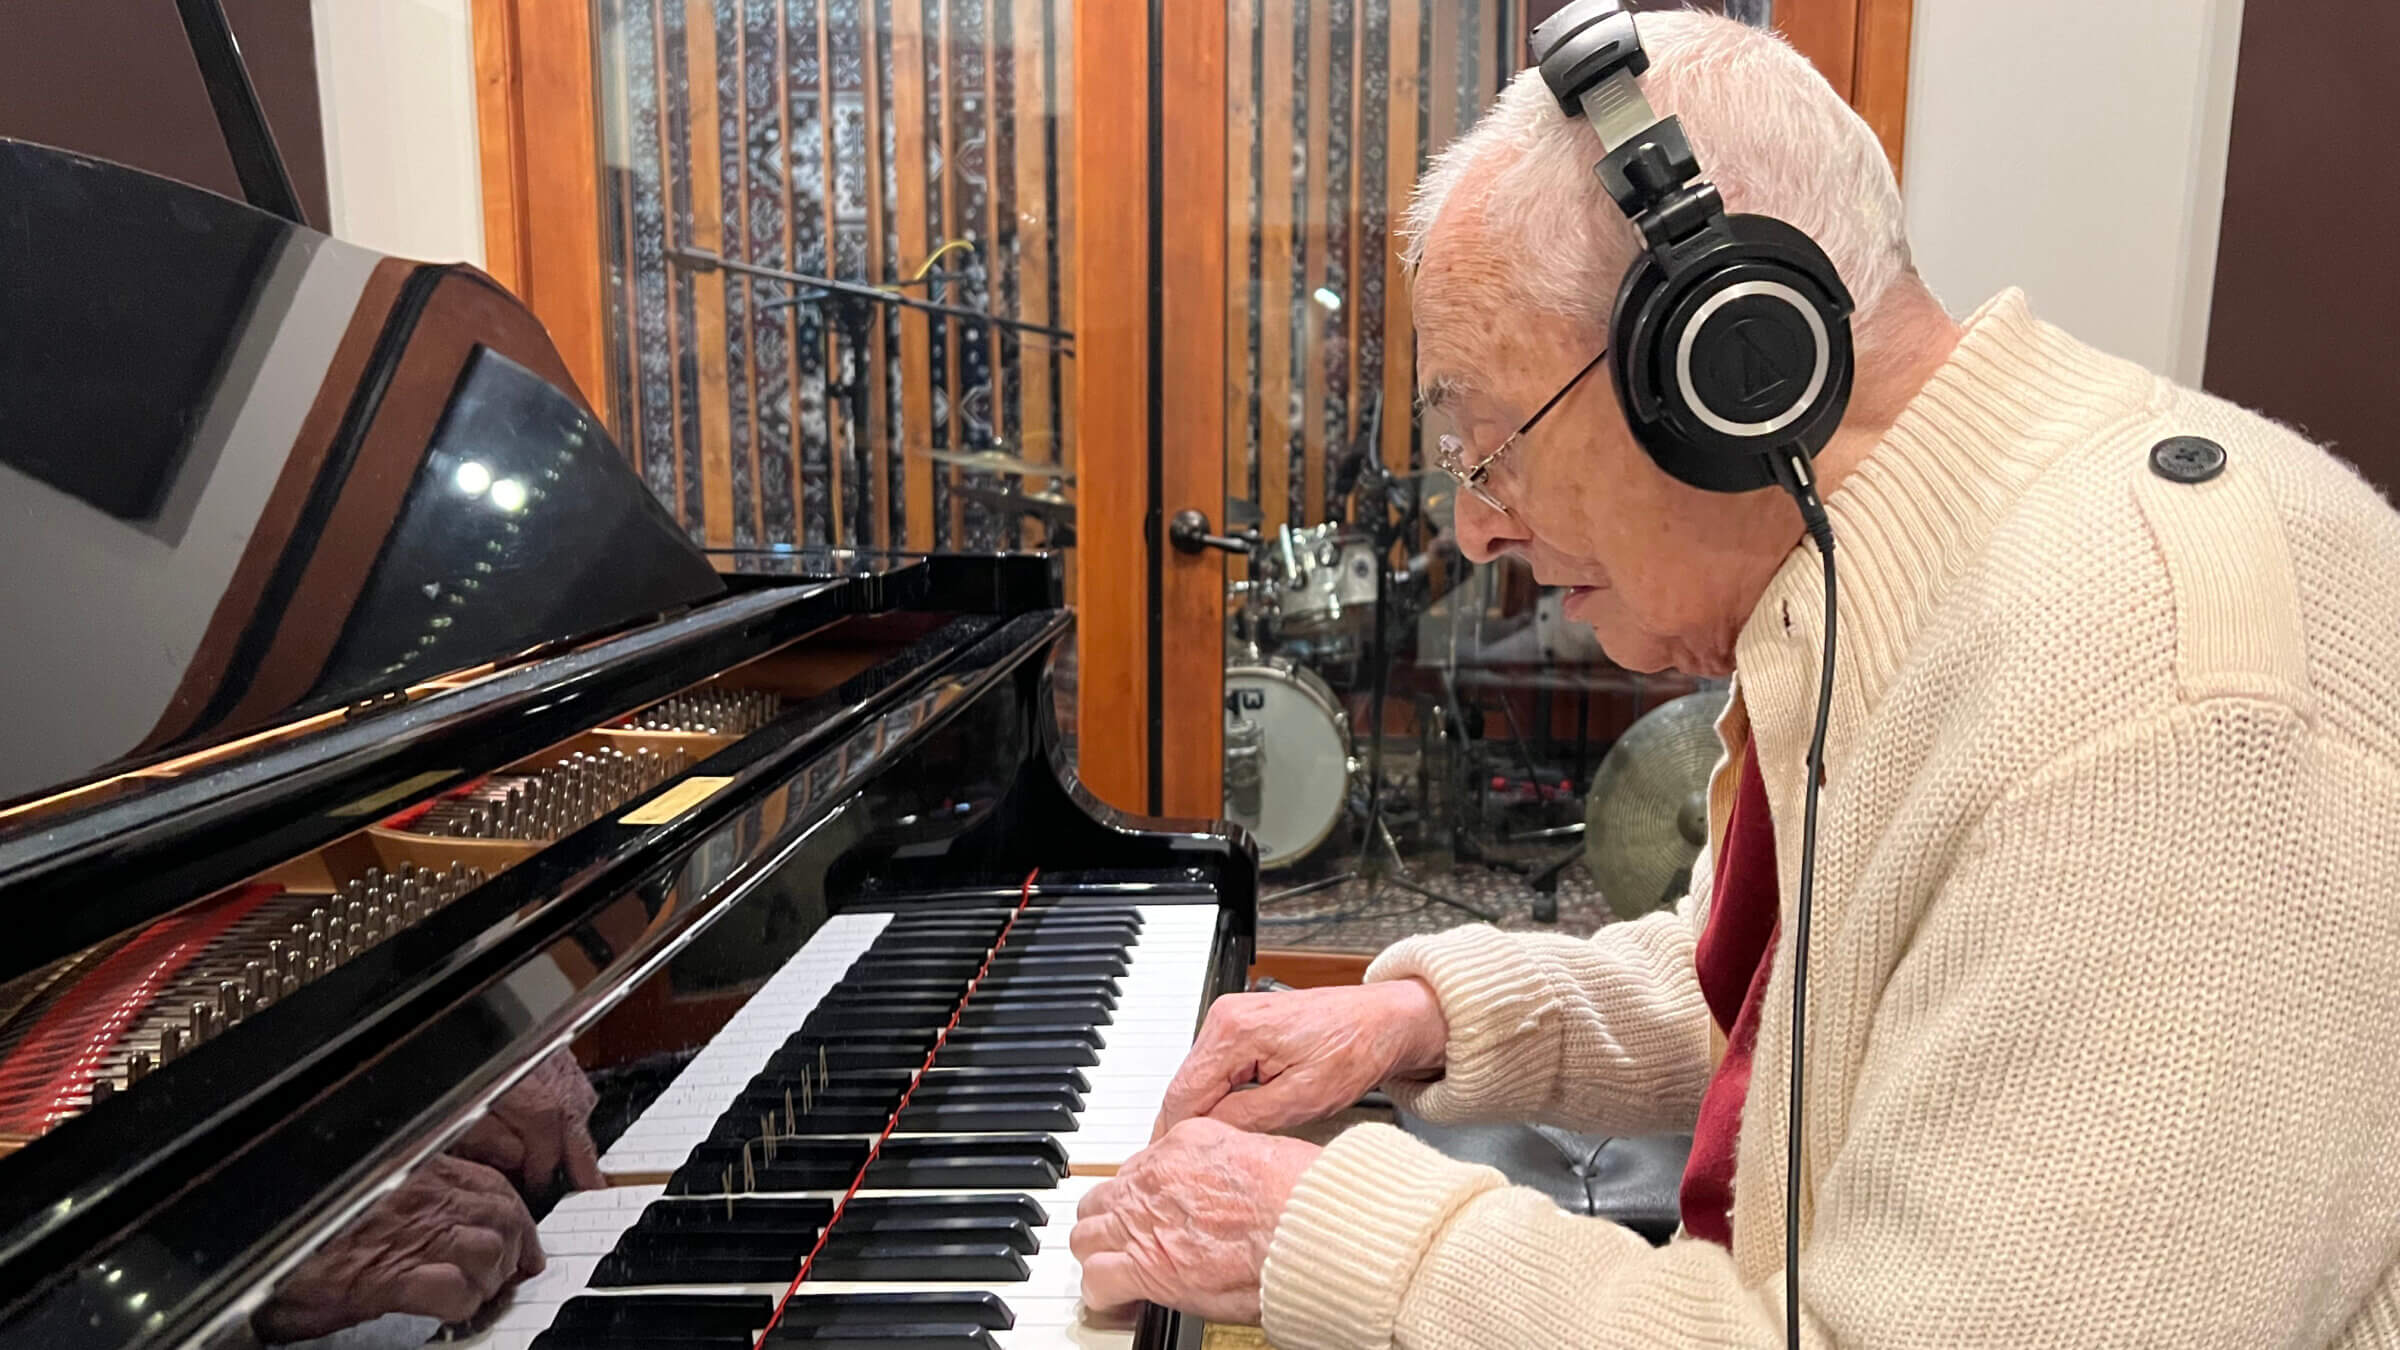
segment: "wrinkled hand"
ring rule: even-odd
[[[254,1330],[269,1344],[310,1339],[390,1313],[416,1314],[452,1322],[466,1320],[507,1286],[545,1268],[534,1220],[508,1180],[488,1167],[444,1154],[429,1159],[396,1191],[380,1200],[360,1221],[319,1250],[290,1275],[253,1319]]]
[[[547,1192],[563,1164],[573,1190],[598,1189],[605,1184],[587,1121],[598,1097],[585,1074],[569,1052],[562,1049],[545,1058],[492,1104],[491,1109],[454,1144],[449,1152],[510,1174],[529,1193]]]
[[[1353,1105],[1366,1092],[1395,1075],[1430,1071],[1442,1065],[1448,1027],[1430,987],[1418,980],[1402,979],[1355,986],[1225,996],[1214,1001],[1195,1044],[1165,1093],[1153,1140],[1184,1119],[1203,1116],[1246,1130],[1272,1130],[1328,1117]]]
[[[1262,1270],[1278,1219],[1299,1179],[1322,1150],[1304,1141],[1247,1133],[1207,1119],[1186,1121],[1124,1164],[1116,1176],[1092,1188],[1080,1205],[1069,1245],[1082,1267],[1082,1297],[1086,1308],[1104,1314],[1146,1300],[1219,1322],[1256,1326],[1260,1319]]]

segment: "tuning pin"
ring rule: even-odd
[[[90,1106],[95,1107],[110,1099],[116,1090],[114,1080],[103,1076],[93,1079],[90,1089]]]
[[[240,1019],[239,997],[242,987],[237,981],[220,981],[217,988],[216,1011],[226,1024]]]
[[[325,932],[332,916],[326,908],[322,907],[312,908],[309,915],[308,922],[309,930],[314,933],[321,934]]]
[[[295,970],[287,970],[279,976],[280,987],[277,996],[277,1001],[291,996],[297,992],[302,982],[299,973]]]
[[[307,937],[305,948],[305,977],[313,980],[321,967],[328,950],[326,934],[320,932],[310,932]]]
[[[129,1087],[142,1081],[151,1072],[153,1065],[152,1055],[147,1051],[136,1051],[128,1062],[127,1071],[127,1083]]]
[[[181,1056],[185,1049],[186,1035],[184,1028],[179,1025],[169,1024],[161,1032],[157,1062],[162,1066],[173,1062]]]
[[[339,954],[346,950],[350,926],[345,919],[337,917],[329,920],[323,938],[324,947]]]
[[[243,972],[243,986],[254,999],[266,994],[266,966],[261,960],[249,960],[244,963]],[[274,948],[274,944],[270,943],[270,954]]]
[[[363,884],[367,886],[374,886],[380,884],[385,878],[385,873],[380,867],[369,866],[363,875]],[[406,863],[401,866],[405,870]]]

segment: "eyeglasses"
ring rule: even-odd
[[[1496,498],[1486,486],[1493,465],[1587,377],[1606,357],[1608,349],[1604,348],[1493,451],[1467,464],[1465,443],[1455,434],[1440,435],[1437,445],[1437,466],[1484,505],[1513,519],[1516,515],[1511,508]]]

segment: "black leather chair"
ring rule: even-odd
[[[1570,1212],[1606,1218],[1624,1224],[1657,1246],[1665,1243],[1679,1227],[1679,1188],[1692,1141],[1688,1135],[1619,1138],[1577,1134],[1547,1126],[1497,1125],[1440,1126],[1400,1111],[1399,1127],[1452,1158],[1496,1167],[1514,1183],[1542,1191]]]

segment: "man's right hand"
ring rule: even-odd
[[[1166,1092],[1153,1140],[1184,1119],[1204,1116],[1245,1130],[1268,1131],[1325,1118],[1351,1106],[1365,1093],[1391,1077],[1434,1072],[1443,1064],[1448,1028],[1432,989],[1417,979],[1404,979],[1351,986],[1224,996],[1212,1004],[1198,1039]]]

